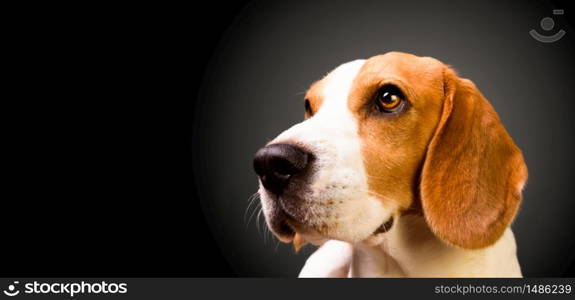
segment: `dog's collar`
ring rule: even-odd
[[[391,218],[380,226],[374,233],[375,234],[379,234],[384,233],[390,230],[393,225],[394,219],[392,216]]]

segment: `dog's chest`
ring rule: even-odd
[[[349,277],[358,277],[362,278],[379,277],[405,277],[406,275],[397,262],[391,257],[384,252],[378,249],[359,247],[354,247],[351,265],[349,275]]]

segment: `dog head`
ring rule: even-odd
[[[521,191],[527,178],[527,170],[521,153],[501,124],[495,111],[471,81],[458,77],[454,71],[436,59],[392,52],[365,60],[358,60],[341,65],[309,88],[305,98],[305,121],[286,130],[256,153],[254,167],[260,179],[260,196],[267,225],[280,240],[289,242],[302,236],[308,240],[327,238],[356,243],[385,232],[395,218],[409,212],[421,213],[436,236],[449,244],[468,249],[481,248],[493,244],[502,234],[514,217],[521,199]]]

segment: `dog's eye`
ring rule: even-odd
[[[376,107],[379,112],[389,113],[397,111],[403,106],[403,96],[398,88],[394,86],[383,86],[378,92],[376,96]]]
[[[311,117],[313,114],[313,113],[310,102],[308,99],[305,99],[305,105],[304,103],[305,108],[305,112],[307,116]]]

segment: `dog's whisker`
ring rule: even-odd
[[[261,219],[263,224],[262,223],[264,238],[264,245],[267,245],[268,237],[269,235],[269,240],[270,242],[273,241],[274,236],[269,229],[266,224],[265,216],[264,218],[259,218],[262,216],[263,216],[262,211],[261,209],[258,215],[258,223],[259,225],[259,220]]]
[[[249,227],[250,221],[251,221],[251,217],[253,214],[256,209],[257,211],[257,208],[253,208],[255,209],[250,212],[250,209],[246,209],[246,212],[244,214],[244,220],[246,231]],[[247,215],[249,211],[250,217],[248,220]]]
[[[260,221],[263,208],[260,206],[258,213],[256,217],[256,225],[259,233],[260,229]]]
[[[248,204],[248,208],[250,207],[259,200],[259,195],[256,195],[256,196],[252,198]]]
[[[258,207],[257,205],[256,207],[252,212],[250,215],[250,216],[247,222],[247,225],[249,225],[252,219],[258,210],[257,206]],[[260,207],[261,209],[261,205],[259,205]]]
[[[265,218],[261,218],[262,215],[263,217],[262,210],[261,208],[260,211],[258,213],[257,220],[258,228],[258,232],[263,235],[264,245],[267,245],[268,237],[269,234],[271,234],[268,227],[267,227],[265,222]],[[260,224],[260,220],[263,224],[261,226]],[[259,228],[261,227],[262,229]]]
[[[261,220],[260,215],[261,217],[261,208],[260,210],[257,217],[256,222],[258,230],[258,234],[263,240],[265,246],[266,244],[266,230],[267,230],[266,226],[261,226],[260,224]],[[265,223],[265,220],[264,221]]]
[[[253,201],[253,199],[259,196],[259,192],[256,192],[254,193],[249,197],[247,201],[249,202]]]
[[[254,202],[256,202],[255,200],[259,198],[259,193],[257,192],[253,194],[252,193],[252,197],[251,195],[248,200],[249,202],[247,207],[246,208],[244,215],[244,223],[246,220],[246,218],[251,206],[252,206]]]
[[[255,201],[260,199],[260,197],[259,192],[254,193],[252,196],[251,196],[249,200],[248,207],[252,205]]]

